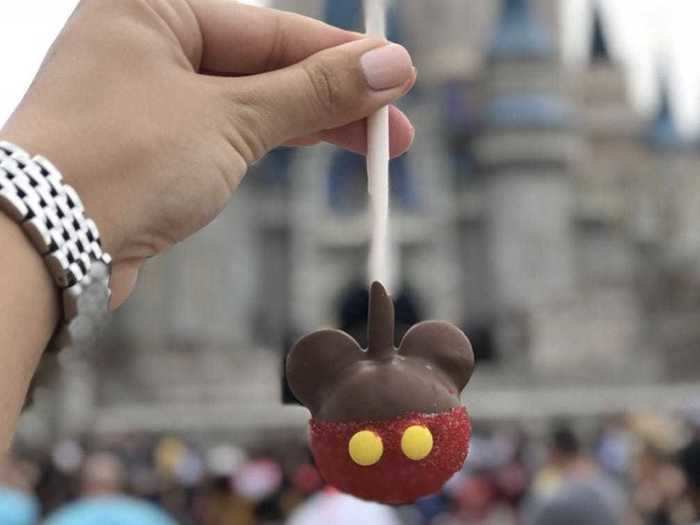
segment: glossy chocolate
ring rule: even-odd
[[[394,347],[394,308],[391,299],[383,286],[376,281],[371,288],[369,310],[368,349],[364,351],[353,338],[340,330],[321,330],[299,340],[289,354],[286,366],[289,385],[296,396],[311,412],[313,417],[320,421],[383,421],[410,413],[435,414],[447,412],[461,405],[460,396],[473,371],[474,359],[470,343],[463,332],[450,323],[434,321],[420,323],[411,328],[402,339],[398,349]]]

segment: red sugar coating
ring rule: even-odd
[[[419,498],[437,492],[450,477],[461,468],[467,456],[471,427],[465,407],[458,407],[450,411],[437,414],[422,414],[414,413],[386,421],[350,422],[329,422],[312,419],[310,423],[311,447],[318,467],[324,479],[336,488],[360,498],[390,504],[410,504]],[[384,450],[382,458],[374,465],[367,467],[356,465],[349,456],[348,444],[353,435],[362,430],[371,430],[382,438]],[[431,453],[424,460],[416,461],[406,458],[401,449],[401,439],[405,430],[412,425],[424,425],[432,432],[434,444]]]

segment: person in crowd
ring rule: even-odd
[[[237,494],[233,489],[230,475],[209,476],[196,506],[197,514],[202,525],[225,525],[232,523],[239,525],[255,525],[254,510],[254,504]]]
[[[649,441],[643,441],[632,465],[632,479],[631,494],[633,511],[644,525],[674,525],[678,523],[676,516],[680,508],[685,482],[681,471],[674,461],[675,454]]]
[[[612,416],[605,419],[603,424],[596,444],[595,451],[596,459],[604,471],[616,479],[623,481],[628,474],[627,469],[633,449],[633,441],[630,430],[626,426],[624,417],[618,416]]]
[[[696,434],[690,442],[680,451],[678,463],[685,476],[687,497],[693,514],[693,519],[700,525],[700,435]]]
[[[76,502],[67,505],[53,513],[46,521],[46,525],[103,525],[107,523],[111,525],[176,525],[175,521],[154,505],[125,495],[125,469],[117,455],[106,453],[96,453],[86,459],[81,473],[81,498]]]
[[[29,474],[21,463],[14,458],[8,456],[4,460],[0,460],[0,525],[34,525],[39,515],[39,505],[33,494],[32,481]]]
[[[533,498],[526,512],[526,524],[535,525],[619,525],[624,514],[624,499],[619,487],[602,473],[597,465],[583,451],[578,438],[570,426],[564,423],[558,423],[552,432],[550,440],[549,459],[547,464],[536,477]]]
[[[390,507],[364,501],[339,492],[331,488],[327,488],[312,497],[296,509],[288,520],[288,525],[355,525],[359,524],[378,525],[403,525],[396,511]]]

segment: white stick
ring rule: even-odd
[[[368,148],[367,163],[368,187],[371,213],[369,263],[368,271],[370,284],[375,281],[379,281],[390,291],[392,285],[390,272],[389,257],[389,112],[388,107],[384,107],[368,118],[367,127]],[[365,0],[365,15],[366,31],[369,37],[386,38],[386,0]]]

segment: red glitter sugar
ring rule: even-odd
[[[437,492],[450,477],[461,468],[467,456],[471,427],[465,407],[458,407],[448,412],[436,414],[409,414],[393,420],[360,422],[328,422],[312,419],[310,423],[311,447],[318,467],[324,479],[336,488],[360,498],[390,504],[410,504],[419,498]],[[361,430],[370,430],[381,436],[384,448],[383,456],[377,464],[367,467],[354,464],[348,453],[348,444],[353,435]],[[411,425],[424,425],[432,432],[434,444],[431,453],[424,460],[416,461],[407,458],[402,452],[400,443],[404,431]]]

